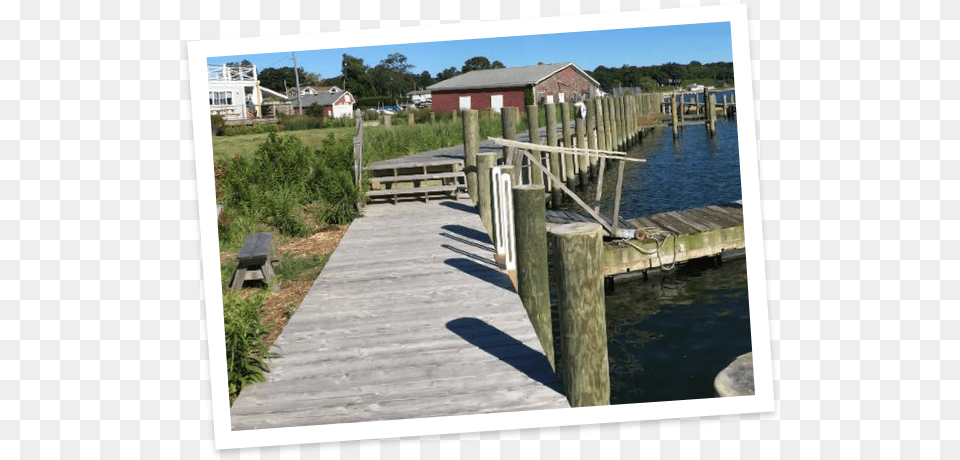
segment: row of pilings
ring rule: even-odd
[[[610,404],[610,386],[605,314],[603,263],[603,237],[610,231],[598,223],[577,223],[555,226],[547,232],[545,212],[548,199],[555,205],[566,195],[577,201],[571,189],[594,178],[602,179],[606,160],[601,155],[586,153],[565,153],[560,149],[519,153],[515,147],[505,147],[500,152],[479,153],[479,111],[463,110],[465,169],[468,192],[498,253],[496,259],[507,272],[515,286],[548,360],[562,380],[568,400],[573,407]],[[539,106],[525,106],[531,143],[544,146],[566,147],[596,151],[622,151],[641,141],[645,130],[651,129],[660,115],[661,94],[646,94],[638,96],[607,97],[588,99],[579,104],[544,104],[546,139],[539,137]],[[555,358],[548,265],[553,267],[554,285],[557,289],[560,356]],[[501,110],[504,139],[515,139],[519,108],[509,107]],[[498,254],[502,247],[515,252],[510,255]],[[529,164],[539,158],[542,169]]]
[[[664,111],[668,111],[671,115],[672,131],[675,139],[679,138],[684,125],[689,124],[684,120],[691,107],[696,115],[703,113],[703,123],[711,136],[716,134],[717,105],[716,92],[704,88],[703,93],[704,102],[700,103],[698,99],[699,93],[691,93],[692,99],[689,103],[686,99],[687,93],[675,93],[668,96],[670,102],[664,105]],[[735,96],[731,95],[729,98],[725,94],[720,111],[727,117],[736,116],[736,105]]]

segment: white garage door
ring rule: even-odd
[[[460,110],[467,110],[471,109],[471,96],[460,96],[459,99],[459,106]]]

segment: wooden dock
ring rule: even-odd
[[[717,256],[724,252],[745,248],[742,205],[739,201],[720,205],[661,213],[620,221],[620,226],[645,230],[649,234],[647,239],[623,241],[609,241],[604,244],[604,275],[608,276],[660,267],[662,265],[670,266],[675,262],[681,263],[697,258]],[[584,222],[591,221],[590,217],[574,212],[547,211],[548,226],[574,222]]]
[[[469,200],[445,200],[370,206],[365,209],[365,216],[354,221],[305,299],[276,342],[266,381],[244,389],[232,407],[232,429],[241,430],[570,407],[558,379],[549,365],[520,300],[506,274],[498,269],[493,260],[493,248]]]

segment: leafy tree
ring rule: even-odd
[[[446,80],[452,78],[461,74],[455,67],[450,67],[438,73],[435,80],[440,81]]]
[[[295,88],[296,76],[293,67],[283,67],[281,68],[270,68],[258,69],[258,77],[261,86],[271,89],[275,91],[282,92],[287,88]],[[318,74],[305,71],[301,66],[299,69],[299,80],[301,86],[319,86],[321,81]]]
[[[424,88],[431,85],[435,83],[435,81],[432,77],[429,71],[424,70],[418,77],[417,80],[417,86],[420,88]]]
[[[498,60],[491,63],[488,58],[481,56],[476,56],[466,60],[461,68],[461,72],[465,73],[476,70],[483,70],[490,69],[505,68],[504,64]]]
[[[344,85],[357,97],[363,97],[370,94],[371,87],[369,71],[369,66],[365,65],[363,59],[344,53],[342,61],[342,75],[345,82]]]

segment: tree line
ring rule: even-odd
[[[710,86],[734,85],[733,62],[719,62],[704,64],[695,60],[685,64],[673,62],[643,67],[624,65],[619,68],[600,66],[588,73],[601,84],[601,88],[608,92],[615,88],[622,87],[641,87],[645,92],[661,87],[681,87],[693,83],[698,83]]]
[[[363,59],[344,53],[342,58],[340,75],[324,79],[320,74],[305,71],[301,66],[298,70],[301,86],[335,86],[349,90],[357,99],[376,98],[403,100],[408,91],[422,89],[441,81],[475,70],[506,68],[502,62],[482,56],[475,56],[468,59],[459,68],[452,66],[434,74],[427,71],[415,73],[410,70],[415,67],[403,53],[392,53],[375,65],[368,64]],[[627,65],[616,67],[599,66],[588,74],[600,83],[602,89],[608,92],[618,87],[638,87],[645,91],[652,91],[662,87],[684,86],[690,83],[716,85],[734,84],[733,62],[720,62],[704,64],[692,60],[689,64],[669,63],[642,67]],[[276,91],[283,91],[294,87],[295,75],[293,67],[259,69],[259,77],[261,85]]]

